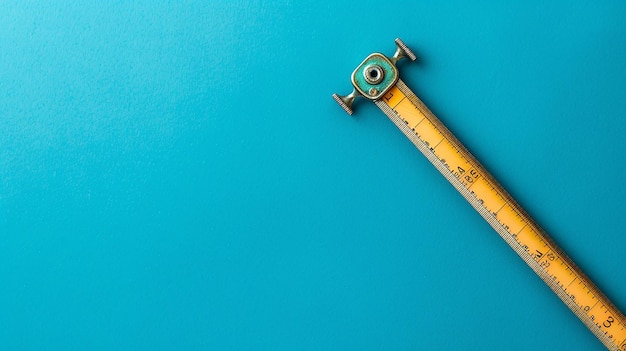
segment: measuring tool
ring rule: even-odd
[[[352,73],[351,79],[354,89],[348,96],[332,95],[338,104],[349,114],[353,114],[353,102],[358,97],[372,100],[410,140],[513,249],[596,336],[609,350],[626,351],[626,318],[600,290],[575,264],[564,252],[468,151],[461,143],[406,85],[400,78],[396,63],[405,57],[414,62],[417,56],[399,39],[395,39],[396,50],[391,59],[380,53],[370,54]]]

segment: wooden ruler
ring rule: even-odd
[[[598,338],[609,350],[626,351],[626,318],[600,290],[520,206],[446,127],[400,79],[396,66],[397,61],[403,58],[415,60],[415,56],[400,39],[396,39],[397,49],[392,59],[376,52],[369,56],[357,68],[351,77],[355,90],[348,96],[333,95],[334,99],[351,115],[354,98],[361,96],[373,101],[496,231],[527,264]]]

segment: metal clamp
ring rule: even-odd
[[[350,115],[353,113],[353,106],[354,100],[358,97],[363,97],[370,100],[378,100],[399,80],[399,73],[396,65],[398,61],[404,58],[408,58],[412,61],[416,61],[416,56],[404,43],[401,39],[395,38],[396,50],[391,59],[380,53],[374,53],[368,56],[355,70],[352,74],[351,79],[354,89],[350,94],[343,96],[333,93],[333,97],[340,106]]]

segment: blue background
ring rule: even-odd
[[[371,52],[394,53],[393,39],[400,36],[420,57],[416,64],[401,64],[401,76],[623,311],[626,307],[626,162],[626,3],[618,1],[431,2],[295,2],[93,1],[25,2],[4,1],[0,7],[0,350],[201,350],[496,350],[600,350],[604,348],[397,130],[373,104],[360,101],[355,117],[348,117],[331,98],[332,92],[348,93],[350,72]]]

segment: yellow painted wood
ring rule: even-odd
[[[398,81],[377,104],[398,126],[494,228],[520,256],[550,287],[605,345],[610,350],[626,351],[626,318],[575,264],[566,255],[510,196],[484,168],[406,86],[402,81]]]

